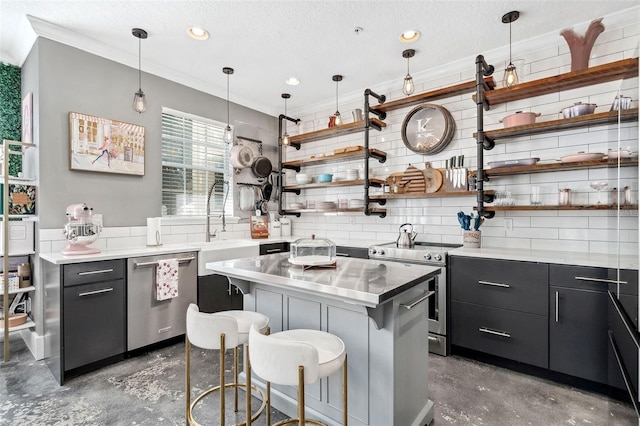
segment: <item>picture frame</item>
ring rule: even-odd
[[[69,169],[74,170],[145,176],[145,128],[139,125],[70,111],[69,116],[70,142]]]

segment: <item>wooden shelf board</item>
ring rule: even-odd
[[[338,126],[292,136],[290,138],[290,145],[296,145],[326,139],[332,137],[336,137],[354,133],[363,132],[365,123],[362,119],[361,121],[349,123]],[[375,118],[370,118],[370,121],[375,123],[381,127],[386,127],[386,124],[382,121]]]
[[[525,136],[549,132],[589,126],[593,125],[616,124],[618,121],[618,111],[610,111],[563,119],[558,119],[531,124],[487,131],[484,133],[487,138],[497,141],[503,138],[508,138],[520,136]],[[623,122],[634,121],[638,120],[638,108],[620,111],[620,120]],[[474,133],[474,139],[478,133]]]
[[[323,183],[315,183],[300,185],[287,185],[282,188],[286,190],[298,189],[303,190],[301,189],[317,188],[339,186],[349,186],[364,185],[364,180],[342,180],[344,181],[339,181]],[[369,179],[369,182],[382,186],[385,181],[380,179]]]
[[[386,194],[372,195],[369,197],[371,200],[386,199],[402,199],[425,198],[455,197],[469,196],[473,196],[477,194],[477,191],[473,190],[474,191],[468,191],[450,192],[440,191],[432,193],[408,193],[392,194],[390,193]],[[488,190],[483,192],[486,194],[492,194],[496,192],[492,190]]]
[[[319,209],[285,209],[284,212],[287,213],[336,213],[340,212],[351,213],[360,213],[364,212],[364,207],[360,207],[356,208],[345,208],[325,209],[327,210]],[[369,208],[369,211],[376,213],[386,212],[386,209],[376,208]]]
[[[467,93],[475,91],[476,87],[476,82],[474,80],[455,85],[434,90],[410,96],[374,106],[372,109],[378,110],[386,112],[405,107],[412,106],[427,102]],[[492,90],[496,86],[493,77],[486,77],[485,81]]]
[[[575,170],[587,168],[593,168],[618,167],[618,159],[603,159],[601,160],[595,160],[575,162],[559,162],[546,164],[527,166],[521,166],[505,167],[494,169],[484,169],[484,174],[489,177],[506,176],[521,174],[537,173],[553,171],[560,171]],[[638,156],[631,158],[620,158],[620,167],[627,167],[638,166]]]
[[[282,162],[283,166],[290,166],[294,167],[305,166],[318,165],[330,163],[337,161],[355,160],[364,158],[364,148],[359,150],[350,152],[341,153],[319,157],[297,160]],[[376,149],[370,149],[369,152],[375,155],[386,158],[386,152]]]
[[[9,332],[12,332],[21,330],[31,328],[36,326],[35,322],[30,318],[28,318],[26,322],[23,324],[13,327],[9,327]],[[4,320],[3,320],[1,321],[0,322],[0,333],[4,333]],[[0,337],[2,337],[1,334]]]
[[[484,96],[486,101],[490,105],[496,105],[509,101],[509,102],[556,92],[563,91],[606,82],[638,76],[638,58],[631,58],[591,67],[583,70],[569,72],[554,76],[518,84],[512,88],[502,88],[485,92]],[[472,99],[476,100],[476,95],[474,94]]]
[[[533,211],[540,210],[538,211],[559,210],[617,210],[618,206],[616,205],[597,204],[593,205],[572,205],[568,206],[550,205],[527,205],[505,206],[493,206],[485,204],[483,209],[486,211]],[[639,205],[635,204],[636,205],[622,205],[618,207],[622,210],[637,210]],[[475,206],[473,210],[476,210]]]

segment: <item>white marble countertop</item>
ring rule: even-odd
[[[629,269],[638,270],[639,260],[637,256],[620,256],[620,258],[612,254],[585,253],[527,249],[501,248],[467,248],[461,247],[449,251],[449,255],[482,258],[510,260],[547,263],[570,265],[599,267]]]
[[[337,258],[336,268],[316,269],[307,269],[288,263],[289,253],[279,253],[269,255],[207,263],[205,267],[215,272],[233,278],[250,282],[256,282],[277,287],[301,291],[313,295],[336,298],[348,303],[353,303],[369,307],[375,307],[431,277],[440,273],[440,268],[431,266],[388,262],[370,259],[346,258]]]

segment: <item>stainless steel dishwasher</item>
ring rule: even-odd
[[[128,259],[127,300],[127,350],[129,351],[184,334],[186,330],[186,311],[190,303],[197,303],[197,252],[184,252],[170,254],[133,258]],[[156,268],[160,260],[177,259],[179,263],[178,297],[160,301],[156,300],[155,284],[156,280]]]

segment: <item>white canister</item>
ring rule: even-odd
[[[291,219],[287,217],[281,217],[280,220],[281,232],[281,236],[291,236]]]
[[[281,235],[281,224],[279,220],[274,220],[272,221],[271,222],[271,227],[270,236],[275,237],[280,237]]]

